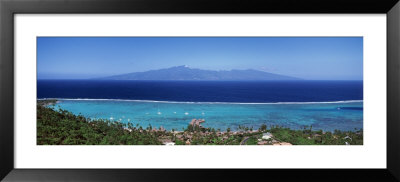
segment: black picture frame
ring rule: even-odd
[[[237,180],[251,181],[249,180],[300,181],[400,181],[400,112],[399,108],[400,48],[400,3],[396,0],[304,0],[300,1],[286,0],[218,0],[113,0],[0,0],[0,127],[0,179],[7,181],[150,181],[205,181],[228,180],[231,176]],[[261,13],[312,13],[316,14],[323,13],[381,13],[387,15],[387,169],[381,169],[86,169],[14,169],[14,162],[14,18],[14,14],[30,14],[33,13],[77,13],[81,14],[94,13],[188,13],[230,13],[238,14]]]

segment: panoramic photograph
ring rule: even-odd
[[[240,145],[262,145],[279,146],[302,145],[363,145],[363,37],[358,37],[37,37],[37,145]]]

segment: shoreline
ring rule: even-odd
[[[313,130],[311,125],[298,130],[287,128],[280,126],[268,126],[264,124],[260,127],[256,129],[244,126],[239,126],[239,131],[231,131],[231,129],[223,130],[212,128],[204,128],[201,123],[207,122],[201,119],[192,119],[183,131],[166,130],[162,127],[154,128],[150,125],[145,128],[138,125],[134,126],[130,123],[126,124],[115,121],[87,118],[80,115],[75,115],[66,110],[62,110],[56,111],[49,107],[46,107],[47,101],[38,101],[37,110],[38,133],[36,142],[40,145],[88,144],[107,145],[363,145],[363,130],[345,131],[335,130],[334,132],[318,130]],[[54,99],[49,104],[56,102]],[[75,135],[68,134],[72,132]],[[72,124],[77,126],[70,126]]]

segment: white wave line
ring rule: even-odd
[[[140,100],[120,99],[99,99],[79,98],[74,98],[76,99],[68,98],[42,98],[37,100],[60,100],[81,101],[114,101],[135,102],[142,102],[155,103],[184,104],[233,104],[254,105],[260,105],[265,104],[263,105],[270,104],[324,104],[345,103],[354,103],[363,102],[363,100],[354,100],[334,101],[313,102],[275,102],[255,103],[248,103],[228,102],[190,102],[170,101],[165,101],[145,100]]]

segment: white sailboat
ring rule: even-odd
[[[158,111],[157,114],[160,115],[162,114],[159,109],[158,107]]]

